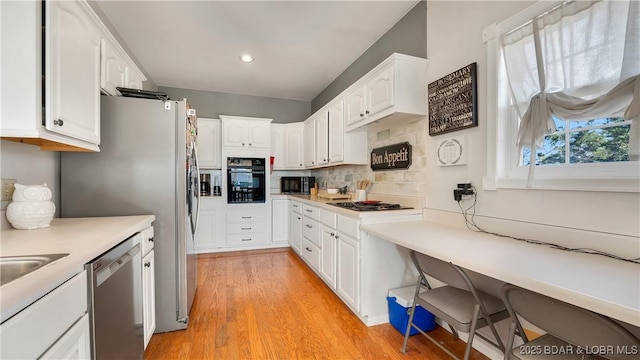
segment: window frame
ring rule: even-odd
[[[518,166],[520,155],[516,144],[518,124],[515,112],[510,106],[509,85],[505,76],[501,76],[504,66],[500,44],[500,39],[502,35],[522,25],[539,15],[563,3],[565,1],[541,1],[497,24],[493,24],[484,29],[482,35],[487,48],[487,172],[483,179],[483,190],[513,189],[554,190],[640,192],[640,161],[594,163],[565,164],[536,166],[534,180],[531,186],[526,185],[530,166]]]

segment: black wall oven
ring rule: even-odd
[[[250,158],[228,157],[227,160],[227,203],[264,203],[266,198],[266,189],[265,170],[266,158]]]

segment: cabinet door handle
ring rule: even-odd
[[[308,224],[306,224],[307,229],[308,228],[312,228],[312,226]]]
[[[150,267],[151,266],[150,262],[145,262],[147,263],[144,263],[145,268],[146,267]]]
[[[251,227],[245,228],[244,227],[240,229],[245,230],[251,230],[252,228]]]
[[[335,236],[335,233],[331,232],[330,235],[331,236],[333,236],[331,237]]]
[[[154,238],[153,237],[149,237],[151,238],[148,238],[149,243],[150,242],[154,242]]]
[[[314,211],[310,209],[307,209],[304,211],[312,213]]]
[[[365,112],[365,114],[369,114],[370,113],[367,109]]]
[[[336,233],[335,238],[335,239],[339,239],[339,237]]]
[[[56,119],[58,120],[54,120],[53,123],[54,125],[63,126],[64,124],[63,120],[61,119]]]
[[[244,216],[240,217],[243,219],[250,219],[253,217],[250,216],[246,217]]]
[[[305,248],[308,252],[312,252],[312,250],[308,247]]]
[[[244,242],[245,241],[250,241],[253,239],[249,238],[243,238],[240,240]]]

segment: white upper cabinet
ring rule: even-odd
[[[304,158],[304,167],[312,167],[316,166],[316,118],[311,118],[304,122],[303,137],[304,150],[303,154]]]
[[[97,145],[100,143],[100,37],[94,21],[90,17],[90,10],[86,4],[72,1],[46,1],[45,52],[45,81],[46,117],[45,122],[47,130]]]
[[[282,170],[286,168],[285,161],[285,146],[286,148],[285,139],[285,124],[271,124],[271,138],[270,140],[271,144],[271,148],[270,155],[274,157],[273,170]]]
[[[101,88],[103,92],[109,95],[117,95],[118,93],[116,87],[125,87],[126,66],[125,62],[116,51],[115,51],[110,43],[103,39],[101,41]]]
[[[316,165],[324,165],[329,163],[329,121],[328,116],[326,110],[316,117]]]
[[[293,123],[289,124],[286,124],[285,131],[285,168],[290,169],[301,169],[304,167],[303,162],[303,141],[304,123]]]
[[[219,117],[222,121],[222,143],[224,148],[266,149],[270,149],[270,123],[273,119],[241,117],[222,115]]]
[[[344,161],[344,101],[338,101],[328,109],[328,155],[329,163],[339,163]],[[364,144],[360,144],[366,149],[366,141]]]
[[[351,131],[375,121],[388,117],[399,119],[426,115],[427,99],[426,69],[427,63],[426,59],[409,56],[396,53],[392,55],[346,90],[346,118],[345,131]]]
[[[0,16],[3,29],[11,29],[0,33],[0,43],[2,58],[0,62],[2,77],[0,134],[3,139],[37,145],[43,150],[60,151],[99,151],[100,137],[100,92],[115,94],[115,86],[141,87],[146,79],[85,0],[70,1],[0,1]]]
[[[124,51],[114,42],[103,38],[101,41],[101,75],[100,84],[102,92],[108,95],[120,95],[115,87],[123,87],[137,89],[142,89],[144,80],[146,79],[133,63]]]
[[[198,118],[197,123],[197,128],[198,132],[197,137],[197,144],[199,167],[205,169],[222,169],[221,152],[221,121],[218,119]]]
[[[301,121],[300,123],[276,124],[271,124],[271,155],[275,157],[273,170],[288,170],[303,169],[303,133],[304,125]]]
[[[314,141],[308,139],[313,135],[305,133],[304,139],[305,153],[305,167],[317,167],[346,164],[365,165],[368,163],[367,147],[367,133],[363,131],[345,133],[344,128],[344,115],[345,101],[341,98],[336,99],[314,115],[313,121],[315,122],[315,164],[308,163],[311,156],[307,157],[307,151],[312,151],[310,142]]]

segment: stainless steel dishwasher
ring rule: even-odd
[[[124,241],[86,265],[90,290],[89,301],[89,308],[91,328],[91,345],[92,359],[100,360],[105,359],[143,359],[144,355],[142,287],[142,278],[140,240],[142,236],[138,233]]]

